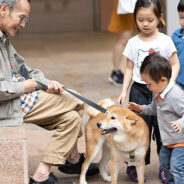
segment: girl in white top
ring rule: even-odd
[[[125,71],[123,84],[122,91],[120,95],[118,100],[118,104],[121,105],[125,99],[127,95],[127,91],[129,87],[132,79],[133,80],[133,84],[131,88],[129,97],[129,101],[134,102],[138,104],[149,104],[152,99],[152,93],[147,89],[146,84],[142,79],[140,75],[140,68],[145,57],[150,54],[154,52],[164,57],[169,60],[172,67],[172,75],[171,80],[175,81],[179,71],[180,65],[179,67],[179,62],[178,58],[174,44],[171,39],[171,38],[164,34],[159,32],[158,28],[161,23],[162,17],[161,6],[159,0],[137,0],[134,11],[134,16],[135,22],[139,31],[139,34],[130,39],[127,44],[123,53],[123,55],[127,57],[127,62]],[[151,137],[152,127],[154,123],[150,117],[143,117],[147,124],[149,128],[150,132],[150,139]],[[127,174],[130,176],[131,180],[136,181],[137,179],[134,180],[137,174],[131,175],[133,173],[132,168],[127,168]],[[146,164],[149,164],[150,160],[149,152],[146,157]],[[158,134],[159,134],[159,130],[155,130]],[[160,147],[157,151],[159,152]]]

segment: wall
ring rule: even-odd
[[[171,35],[175,29],[179,28],[180,27],[179,22],[178,14],[177,10],[177,6],[179,2],[179,0],[167,0],[166,3],[166,13],[167,25],[166,23],[167,29],[167,33],[170,37]]]
[[[25,30],[24,28],[22,32],[30,32],[34,33],[41,32],[47,33],[52,32],[58,32],[79,31],[93,31],[94,29],[94,25],[96,22],[94,14],[94,6],[95,0],[32,0],[31,3],[31,9],[30,20],[27,24]]]

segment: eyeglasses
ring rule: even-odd
[[[19,16],[19,20],[21,24],[24,23],[25,23],[29,20],[29,16]]]

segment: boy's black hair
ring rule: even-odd
[[[150,8],[148,7],[153,6],[153,10],[155,15],[158,19],[160,19],[162,15],[162,10],[160,0],[137,0],[136,5],[135,3],[134,14],[134,20],[136,24],[137,25],[136,20],[137,13],[140,8]],[[164,26],[160,20],[160,24],[159,22],[158,27],[162,27]],[[138,29],[139,31],[139,28],[137,27]]]
[[[180,0],[180,1],[177,7],[178,12],[184,12],[184,0]]]
[[[151,79],[157,83],[161,80],[162,77],[164,77],[168,79],[168,81],[169,81],[171,77],[172,69],[169,61],[165,58],[155,53],[151,53],[153,54],[148,55],[144,60],[141,66],[140,71],[141,74],[148,74],[151,78]]]

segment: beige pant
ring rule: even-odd
[[[37,102],[32,109],[24,118],[24,123],[32,123],[42,127],[48,130],[52,130],[56,129],[55,133],[52,136],[44,153],[43,157],[42,162],[48,163],[54,165],[60,165],[65,164],[66,158],[77,141],[78,137],[82,135],[81,128],[82,117],[84,110],[84,103],[79,100],[68,93],[64,91],[61,95],[52,94],[41,91],[39,98]]]

